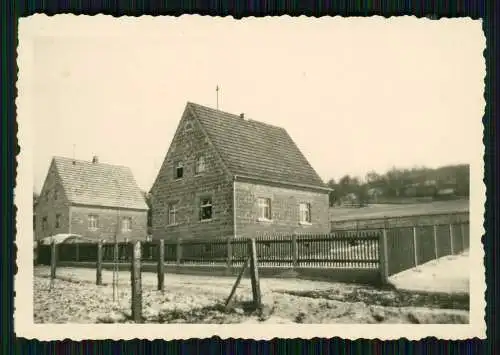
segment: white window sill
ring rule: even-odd
[[[260,217],[256,220],[259,222],[266,223],[272,223],[273,221],[274,220]]]
[[[198,222],[202,223],[210,222],[214,219],[211,218],[209,219],[203,219]]]
[[[311,226],[312,224],[313,223],[302,221],[299,222],[300,225]]]
[[[171,223],[173,224],[168,224],[165,226],[170,227],[174,227],[179,225],[179,223]]]
[[[180,181],[184,179],[182,178],[178,178],[174,179],[174,182]]]

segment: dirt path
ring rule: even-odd
[[[224,310],[223,304],[234,282],[234,278],[181,275],[168,274],[165,280],[166,290],[164,294],[156,290],[156,274],[143,272],[143,313],[145,322],[160,323],[238,323],[246,322],[295,323],[467,323],[469,318],[465,302],[439,302],[419,297],[405,297],[393,290],[379,290],[365,286],[290,279],[261,279],[261,286],[265,308],[262,315],[258,315],[248,307],[251,300],[251,288],[249,279],[243,279],[237,291],[234,308],[228,311]],[[57,270],[58,279],[54,282],[54,288],[50,291],[49,268],[35,268],[34,289],[34,313],[36,323],[112,323],[129,322],[130,312],[130,301],[129,272],[120,272],[119,300],[113,304],[111,282],[113,274],[109,271],[103,271],[104,286],[95,286],[95,270],[85,269],[61,268]],[[442,306],[453,306],[457,309],[446,309]]]

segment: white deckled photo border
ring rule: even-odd
[[[33,230],[32,207],[34,149],[36,140],[33,123],[37,118],[31,104],[34,93],[30,79],[34,74],[34,42],[37,37],[90,36],[113,36],[132,35],[137,30],[155,35],[161,28],[163,22],[167,19],[172,22],[188,22],[192,26],[199,26],[201,32],[208,23],[219,26],[228,26],[236,20],[229,18],[186,16],[172,18],[144,16],[140,17],[83,16],[65,15],[51,16],[35,15],[19,21],[17,104],[18,138],[20,149],[17,159],[18,165],[15,191],[16,217],[17,273],[15,277],[15,305],[14,322],[16,336],[31,339],[45,340],[124,339],[183,339],[212,337],[253,339],[335,337],[349,339],[376,338],[385,340],[403,338],[415,340],[430,336],[442,339],[486,338],[485,311],[485,284],[484,251],[481,238],[485,231],[483,226],[486,191],[483,181],[484,171],[484,146],[482,142],[482,129],[476,130],[481,134],[471,135],[477,159],[470,164],[470,265],[470,323],[445,325],[433,324],[404,325],[398,324],[228,324],[221,325],[204,324],[35,324],[33,317],[33,259],[32,236]],[[283,23],[283,30],[290,30],[290,24],[296,22],[303,26],[313,21],[320,23],[327,29],[330,17],[315,18],[282,16],[284,17],[249,18],[238,20],[250,27],[255,23],[265,24],[272,22]],[[404,26],[405,21],[415,20],[410,17],[391,18],[373,17],[362,20],[358,18],[343,18],[344,23],[356,22],[356,26],[368,25],[372,22],[388,21]],[[464,18],[438,20],[444,25],[459,22],[469,23],[475,32],[482,22]],[[478,99],[477,124],[481,126],[485,103],[482,94]],[[484,35],[476,39],[485,43]],[[107,26],[106,35],[102,31],[102,26]]]

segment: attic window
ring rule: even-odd
[[[56,188],[54,191],[54,200],[57,200],[59,195],[58,191]]]
[[[181,162],[177,162],[174,169],[174,178],[177,179],[181,179],[183,176],[183,163]]]
[[[185,127],[185,131],[191,131],[193,127],[191,122],[189,121],[185,124],[184,129]]]
[[[199,174],[205,171],[206,166],[205,164],[205,160],[204,156],[200,156],[196,161],[195,170],[195,174]]]

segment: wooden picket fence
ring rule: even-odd
[[[456,254],[469,248],[469,222],[450,224],[377,229],[369,230],[353,230],[339,231],[327,234],[304,234],[284,235],[274,234],[255,238],[256,250],[259,266],[263,268],[312,268],[341,271],[345,269],[354,270],[380,270],[383,280],[392,275],[434,259],[447,255]],[[161,256],[164,265],[174,265],[179,267],[196,266],[210,266],[230,268],[241,267],[246,261],[249,254],[249,246],[248,239],[231,237],[211,240],[180,240],[174,241],[164,240],[160,249],[158,241],[150,242],[141,242],[141,263],[156,263]],[[130,243],[78,243],[57,245],[57,262],[97,262],[99,253],[103,263],[113,263],[116,251],[118,263],[129,263],[132,258]],[[38,263],[50,265],[51,253],[50,246],[43,245],[38,247]]]
[[[157,264],[158,290],[165,291],[165,265],[174,264],[178,267],[197,265],[215,265],[231,268],[236,266],[241,269],[226,302],[226,307],[230,307],[236,290],[247,267],[249,267],[252,286],[253,303],[256,309],[262,309],[262,303],[259,279],[259,268],[265,267],[280,268],[302,268],[306,267],[341,272],[346,268],[350,271],[368,269],[376,270],[380,282],[387,283],[389,276],[414,267],[436,258],[461,252],[469,247],[469,223],[463,223],[444,225],[419,226],[359,231],[346,231],[322,235],[275,235],[249,239],[241,239],[229,238],[206,241],[195,240],[170,242],[162,240],[156,242],[106,243],[102,241],[95,243],[85,243],[40,245],[37,249],[39,263],[50,265],[50,288],[52,289],[56,274],[57,264],[65,262],[95,262],[96,272],[96,285],[102,285],[102,274],[103,262],[117,262],[130,265],[131,285],[131,303],[132,319],[139,324],[143,321],[142,308],[142,265],[151,261]]]

